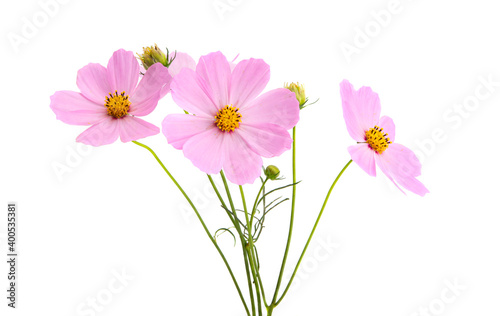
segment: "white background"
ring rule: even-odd
[[[191,54],[196,60],[202,55],[219,49],[229,58],[263,58],[271,67],[271,80],[267,89],[279,88],[286,81],[300,81],[316,104],[302,111],[297,133],[299,185],[295,229],[287,270],[293,269],[330,184],[349,158],[346,148],[352,143],[342,118],[339,84],[345,77],[357,87],[369,85],[381,96],[382,114],[391,116],[397,125],[397,142],[418,151],[423,165],[421,178],[431,192],[424,199],[413,194],[403,195],[381,173],[373,179],[354,164],[349,167],[335,189],[297,279],[297,283],[274,312],[275,316],[322,315],[427,315],[418,308],[428,309],[428,315],[499,315],[500,261],[498,131],[500,86],[487,89],[480,80],[500,81],[500,21],[495,1],[459,1],[401,0],[394,10],[390,0],[364,1],[269,1],[261,0],[135,1],[61,1],[48,19],[39,1],[2,1],[0,19],[2,24],[1,163],[0,201],[4,206],[0,218],[1,274],[0,315],[80,315],[78,307],[88,312],[87,298],[107,299],[96,315],[245,315],[230,278],[219,257],[178,191],[147,151],[129,142],[90,149],[76,145],[75,138],[84,128],[58,122],[49,107],[49,98],[56,90],[76,90],[76,71],[91,61],[105,65],[114,51],[121,48],[137,52],[154,43]],[[231,226],[209,191],[206,177],[159,135],[143,140],[157,152],[199,206],[211,230]],[[272,295],[285,244],[290,203],[269,215],[259,249],[268,301]],[[6,308],[6,203],[15,200],[19,207],[18,310]],[[246,288],[240,248],[232,246],[232,238],[226,234],[218,240],[235,268],[242,290]],[[146,120],[158,125],[168,113],[181,113],[168,94]],[[108,287],[123,270],[134,278],[109,298]],[[291,156],[288,152],[278,159],[265,162],[279,165],[287,182],[291,180]],[[23,35],[22,30],[34,18],[38,18],[38,32]],[[374,16],[390,7],[394,11],[381,26]],[[348,61],[340,46],[355,44],[359,45]],[[53,167],[63,165],[71,169],[59,177]],[[447,281],[460,283],[458,292],[448,291]],[[231,10],[217,12],[213,3],[230,5]],[[13,33],[25,40],[17,46],[11,43]],[[252,201],[253,189],[247,188],[247,199]],[[371,34],[362,42],[360,32],[367,33]],[[481,100],[474,105],[479,90]]]

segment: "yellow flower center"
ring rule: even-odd
[[[115,118],[120,118],[126,116],[128,113],[131,103],[128,98],[130,97],[123,92],[120,95],[116,90],[114,94],[110,93],[109,96],[106,96],[105,105],[107,108],[107,114]]]
[[[369,130],[365,132],[365,139],[371,149],[375,151],[379,154],[382,154],[388,147],[391,142],[389,138],[387,133],[383,133],[383,128],[381,128],[377,126],[373,127],[375,128],[370,128]]]
[[[232,106],[227,105],[219,111],[215,117],[215,123],[220,130],[224,132],[231,132],[238,128],[241,121],[241,114],[237,113],[239,109]]]

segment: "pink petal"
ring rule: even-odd
[[[287,150],[291,148],[292,139],[287,131],[282,127],[274,124],[264,123],[252,125],[245,124],[241,124],[239,128],[234,132],[241,136],[249,147],[258,155],[268,158],[278,156]]]
[[[229,62],[230,67],[231,71],[232,72],[233,72],[237,64],[236,62],[235,64],[236,58],[237,60],[240,54],[237,54],[233,59],[233,60]]]
[[[248,146],[243,139],[238,133],[225,133],[226,135],[223,164],[224,171],[229,181],[238,185],[251,184],[261,175],[263,162],[261,157],[255,153]]]
[[[130,97],[131,104],[129,114],[137,116],[143,116],[152,112],[155,108],[159,100],[162,87],[166,86],[170,87],[170,85],[172,78],[169,73],[167,68],[159,63],[157,63],[148,68],[148,69],[134,92]]]
[[[192,161],[192,163],[202,171],[206,173],[213,174],[218,173],[222,168],[224,156],[224,147],[225,137],[229,134],[222,132],[217,128],[215,129],[211,129],[193,136],[186,141],[183,146],[183,152],[185,156]]]
[[[107,74],[108,80],[112,93],[116,91],[119,93],[124,92],[128,95],[132,95],[136,87],[140,73],[139,64],[137,60],[134,56],[133,52],[121,49],[116,51],[110,59],[107,66]]]
[[[81,142],[88,145],[97,146],[95,147],[110,144],[116,141],[119,135],[119,126],[118,119],[113,118],[108,115],[108,119],[103,120],[99,123],[92,126],[87,129],[78,136],[76,140],[77,142]]]
[[[241,109],[250,101],[254,99],[262,92],[269,81],[270,77],[270,67],[261,59],[250,59],[239,62],[232,73],[230,97],[229,105],[230,104]]]
[[[92,125],[108,117],[106,107],[103,105],[97,104],[89,100],[79,93],[71,91],[58,91],[53,95],[51,97],[51,102],[50,107],[56,115],[56,118],[68,124],[77,125]]]
[[[362,169],[366,172],[371,176],[376,176],[375,159],[375,152],[366,144],[359,144],[348,147],[348,151],[351,156],[351,159]]]
[[[213,101],[212,91],[205,81],[194,71],[184,67],[174,78],[171,85],[171,91],[173,100],[182,108],[190,113],[195,114],[198,116],[203,116],[213,118],[217,113],[219,109]]]
[[[383,132],[388,134],[388,137],[391,143],[394,143],[395,139],[395,125],[392,119],[386,116],[384,116],[380,118],[378,125],[379,127],[383,128]]]
[[[381,108],[378,94],[374,92],[368,87],[362,87],[358,90],[354,90],[353,86],[346,80],[343,80],[340,85],[340,89],[342,101],[343,115],[346,122],[347,128],[350,135],[353,139],[359,142],[364,141],[365,132],[376,125],[379,120]]]
[[[175,56],[176,56],[174,60],[170,65],[168,68],[170,75],[173,77],[178,74],[181,70],[183,68],[188,68],[194,70],[196,69],[196,63],[194,59],[186,53],[181,52],[177,52]]]
[[[286,129],[289,129],[296,125],[299,119],[299,105],[294,93],[284,88],[279,88],[267,92],[253,100],[249,104],[239,111],[242,116],[242,122],[246,124],[250,124],[271,123],[279,125]]]
[[[377,164],[386,176],[399,188],[398,184],[404,188],[421,196],[422,196],[429,192],[422,183],[414,177],[421,175],[421,165],[414,153],[409,149],[402,145],[398,144],[392,144],[381,154],[375,156]]]
[[[128,116],[123,117],[117,120],[119,124],[119,132],[120,138],[122,142],[127,142],[155,135],[159,133],[160,129],[156,126],[141,119],[136,117]]]
[[[182,149],[186,141],[193,137],[193,136],[214,128],[218,129],[214,123],[214,118],[209,118],[183,114],[170,114],[162,121],[162,131],[167,139],[168,143],[177,149]]]
[[[171,88],[170,84],[168,85],[164,85],[161,90],[160,93],[160,99],[161,99],[167,95],[171,90]]]
[[[107,75],[107,71],[105,67],[99,64],[91,63],[84,67],[79,70],[77,76],[77,85],[83,95],[87,98],[98,104],[105,104],[105,99],[108,94],[114,91],[112,91],[108,83]]]
[[[196,67],[196,73],[206,82],[207,86],[211,89],[214,103],[217,107],[219,109],[229,104],[229,90],[231,79],[231,71],[226,57],[220,52],[215,52],[201,57]]]

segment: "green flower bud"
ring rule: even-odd
[[[304,86],[300,84],[300,85],[297,83],[289,83],[291,84],[286,83],[284,86],[284,87],[292,92],[294,92],[299,103],[300,108],[302,108],[305,103],[307,102],[307,98],[306,98]]]
[[[142,63],[142,64],[146,70],[154,64],[157,63],[161,63],[163,66],[168,67],[173,59],[169,61],[168,50],[167,48],[167,55],[165,55],[161,49],[155,44],[155,46],[145,47],[143,47],[143,54],[139,54],[137,53],[138,58]]]
[[[265,170],[265,175],[271,180],[276,180],[278,177],[280,173],[280,172],[279,168],[273,165],[269,165]]]

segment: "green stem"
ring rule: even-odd
[[[292,189],[292,193],[291,212],[290,218],[289,231],[285,251],[277,283],[276,287],[270,307],[270,311],[272,314],[272,311],[277,304],[275,304],[278,294],[286,264],[288,254],[291,242],[292,233],[293,229],[294,217],[295,206],[296,194],[296,185],[294,185]],[[294,127],[292,134],[293,136],[292,155],[293,183],[296,183],[296,127]]]
[[[210,232],[204,222],[201,216],[191,200],[179,184],[161,161],[153,150],[149,147],[141,143],[136,141],[132,141],[133,143],[148,150],[154,157],[176,186],[183,195],[190,205],[196,214],[206,233],[209,238],[217,250],[221,257],[227,269],[230,274],[234,284],[237,290],[241,300],[245,308],[247,315],[251,315],[250,314],[249,310],[239,286],[235,277],[223,253],[212,236]]]
[[[245,214],[247,226],[248,238],[247,252],[248,256],[253,277],[257,299],[259,316],[262,316],[262,310],[260,294],[260,290],[257,278],[257,270],[254,258],[255,257],[253,240],[252,236],[251,225],[251,221],[249,218],[247,206],[245,197],[242,185],[239,185],[239,187]],[[252,214],[253,217],[253,211]]]
[[[231,195],[228,184],[223,171],[221,170],[220,174],[225,188],[234,218],[234,225],[240,236],[243,252],[247,277],[248,284],[249,290],[252,306],[252,315],[256,316],[255,315],[255,303],[253,291],[250,271],[248,254],[246,248],[246,243],[243,232],[242,233],[241,228],[237,214]]]
[[[347,168],[352,162],[351,159],[343,168],[337,176],[330,188],[327,194],[321,209],[305,246],[297,263],[293,273],[284,292],[279,299],[274,305],[275,307],[279,304],[286,294],[289,288],[290,287],[305,253],[311,240],[313,236],[320,219],[329,199],[331,193],[336,184],[344,172]]]
[[[263,182],[257,195],[253,206],[251,215],[250,219],[250,223],[249,225],[250,229],[252,228],[253,220],[257,209],[257,205],[261,194],[262,193],[266,183],[267,182],[269,178],[267,176],[264,182],[263,180]],[[264,204],[265,206],[265,202],[264,200]],[[264,211],[265,213],[265,210]]]

